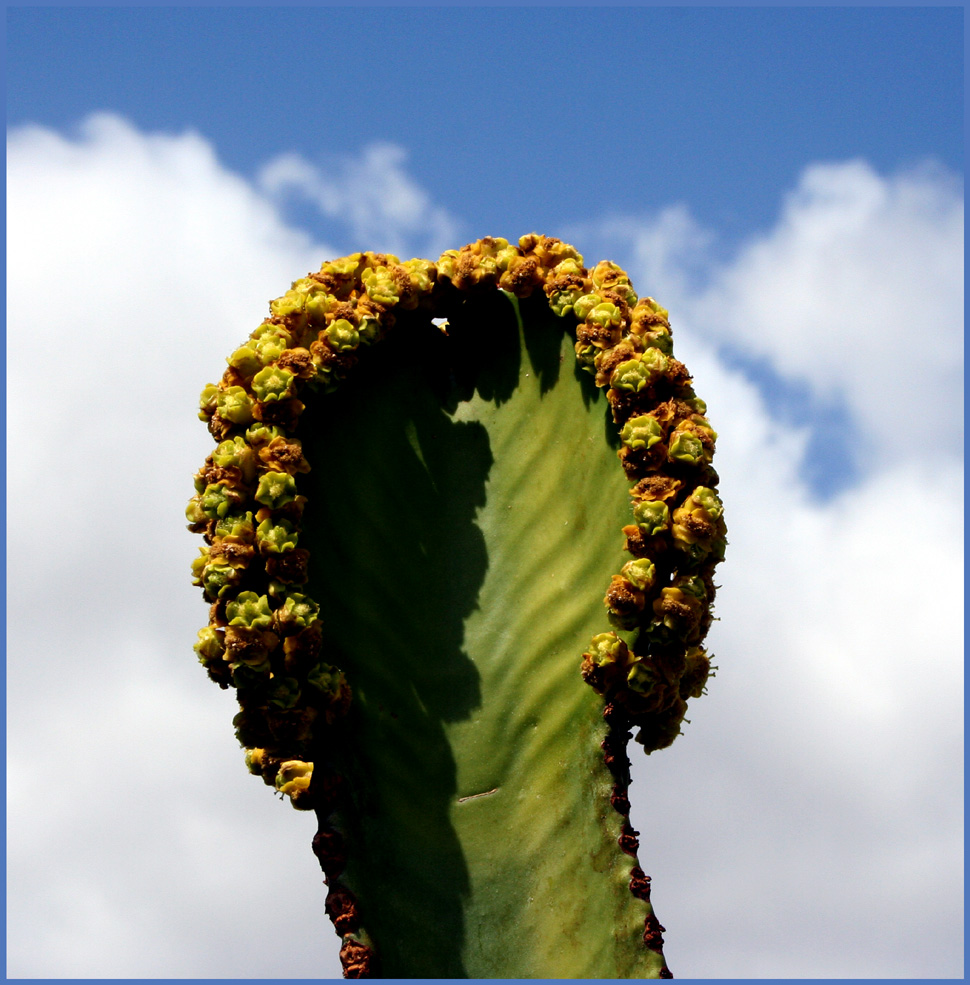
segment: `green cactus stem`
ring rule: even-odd
[[[625,272],[605,260],[589,271],[573,247],[533,233],[517,242],[486,238],[431,262],[363,252],[324,264],[270,305],[271,316],[231,355],[223,380],[204,389],[199,409],[218,445],[198,474],[186,517],[207,544],[191,567],[211,611],[194,649],[212,681],[237,690],[240,710],[233,721],[247,767],[298,809],[317,812],[314,850],[328,886],[326,909],[341,940],[346,977],[598,978],[671,977],[629,815],[627,743],[633,734],[647,753],[668,746],[681,731],[688,702],[702,695],[712,670],[703,642],[712,618],[714,566],[723,558],[726,532],[712,459],[715,437],[685,368],[673,355],[668,313],[651,298],[638,298]]]

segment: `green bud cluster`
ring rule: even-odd
[[[674,356],[668,311],[650,297],[638,297],[623,269],[605,260],[587,272],[581,258],[552,265],[544,290],[555,314],[576,319],[576,360],[606,392],[621,441],[618,457],[631,484],[632,523],[624,528],[627,549],[634,557],[612,578],[604,600],[610,622],[621,631],[636,634],[631,644],[623,643],[624,661],[612,661],[608,673],[601,665],[605,637],[615,649],[623,642],[613,634],[599,635],[583,659],[582,676],[609,701],[624,708],[647,752],[669,744],[678,735],[688,699],[702,694],[710,663],[701,644],[712,620],[714,566],[725,556],[726,532],[712,464],[716,435],[708,420],[706,404],[695,395],[686,368]],[[622,675],[614,669],[618,663],[626,668]]]
[[[318,604],[298,589],[305,580],[308,552],[298,547],[304,497],[300,495],[297,476],[310,470],[297,435],[304,390],[330,389],[354,367],[361,349],[377,342],[394,322],[394,311],[430,306],[439,268],[427,260],[402,261],[389,254],[360,253],[324,264],[318,273],[296,280],[285,294],[270,303],[270,314],[229,357],[222,381],[205,386],[198,407],[218,445],[195,478],[195,493],[185,512],[191,530],[204,536],[205,545],[192,565],[192,577],[211,605],[210,624],[201,631],[194,650],[211,678],[223,687],[236,687],[241,710],[235,722],[240,741],[247,749],[247,766],[292,799],[294,806],[306,808],[312,764],[307,758],[317,731],[335,723],[349,706],[351,693],[343,672],[321,658],[322,640]]]
[[[559,240],[530,233],[514,243],[492,236],[444,253],[436,262],[363,252],[325,263],[270,303],[270,313],[230,355],[222,379],[203,388],[198,409],[217,445],[195,478],[195,492],[185,512],[190,529],[205,539],[191,574],[210,606],[210,624],[200,631],[194,650],[211,679],[223,687],[236,687],[241,710],[233,721],[250,769],[301,808],[311,807],[312,754],[351,704],[351,690],[344,673],[325,655],[319,605],[303,591],[310,554],[299,546],[303,506],[298,477],[309,470],[297,433],[306,395],[334,389],[395,325],[399,312],[420,310],[430,318],[446,317],[455,293],[502,289],[522,299],[536,292],[575,334],[576,359],[605,391],[620,435],[619,463],[632,484],[631,523],[622,529],[632,558],[612,577],[605,599],[609,621],[633,643],[610,631],[597,635],[582,660],[582,676],[592,687],[626,711],[647,751],[674,741],[688,700],[702,694],[711,666],[701,643],[712,619],[713,568],[723,556],[726,531],[712,463],[715,437],[683,364],[674,358],[668,312],[652,298],[637,296],[625,271],[606,260],[587,270],[581,253]]]

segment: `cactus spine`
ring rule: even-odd
[[[683,364],[673,357],[668,313],[651,298],[638,298],[624,272],[606,260],[589,271],[572,246],[531,234],[514,245],[493,237],[445,253],[436,263],[365,252],[327,263],[270,304],[271,314],[231,356],[222,381],[203,390],[199,412],[218,444],[196,476],[186,518],[205,541],[192,572],[211,609],[195,648],[212,681],[236,689],[241,710],[233,721],[250,770],[320,821],[313,848],[330,887],[325,907],[343,941],[341,955],[346,977],[669,977],[629,814],[627,741],[633,731],[647,753],[670,744],[679,732],[688,700],[702,694],[711,667],[704,647],[726,533],[712,460],[715,436]],[[595,597],[606,588],[607,633]]]

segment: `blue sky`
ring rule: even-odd
[[[517,235],[520,229],[562,236],[591,213],[649,216],[673,202],[687,204],[696,223],[714,232],[693,275],[703,280],[713,258],[730,258],[743,240],[776,222],[782,198],[807,162],[862,159],[883,173],[932,161],[962,173],[963,8],[608,8],[53,8],[14,8],[8,12],[8,125],[36,121],[68,130],[92,110],[116,111],[141,128],[177,133],[189,127],[206,136],[226,166],[249,178],[277,154],[292,153],[323,165],[345,161],[377,140],[402,148],[410,175],[434,194],[462,241],[484,234]],[[793,424],[814,423],[803,471],[818,495],[833,496],[857,473],[846,408],[836,399],[820,400],[740,352],[731,352]],[[289,220],[347,252],[368,247],[338,216],[322,217],[300,197],[279,203]]]
[[[673,748],[634,761],[631,797],[671,968],[678,977],[959,977],[963,972],[963,8],[118,8],[34,7],[8,9],[8,974],[12,977],[315,977],[340,973],[305,818],[282,806],[246,772],[231,732],[232,700],[201,675],[191,645],[207,611],[187,573],[198,539],[182,531],[182,509],[211,441],[194,413],[198,392],[291,281],[330,258],[362,248],[430,258],[489,233],[513,239],[531,230],[564,237],[588,259],[619,261],[636,288],[670,308],[677,356],[688,365],[713,422],[730,538],[710,641],[719,671]],[[39,749],[57,780],[36,797]],[[259,913],[260,935],[240,937],[238,913]]]
[[[962,170],[962,8],[288,8],[13,8],[8,14],[8,124],[35,121],[68,128],[91,110],[110,108],[143,128],[178,132],[189,126],[206,135],[228,167],[248,176],[277,153],[294,151],[311,159],[356,152],[376,138],[407,148],[411,173],[476,237],[480,230],[556,229],[597,210],[648,213],[674,201],[688,202],[698,222],[717,229],[725,247],[775,219],[781,194],[795,181],[806,161],[863,158],[884,172],[931,157],[956,170]]]

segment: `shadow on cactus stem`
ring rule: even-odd
[[[373,938],[387,942],[382,951],[382,965],[412,969],[416,977],[466,977],[461,955],[465,936],[463,900],[469,890],[467,867],[448,813],[458,795],[455,760],[442,723],[466,720],[480,704],[479,673],[464,651],[464,621],[475,608],[488,563],[484,538],[474,522],[476,510],[486,504],[485,482],[492,464],[487,433],[479,423],[451,420],[435,390],[451,377],[473,384],[468,365],[430,368],[427,349],[442,339],[436,327],[415,325],[369,353],[345,388],[323,398],[304,422],[304,448],[311,460],[329,464],[308,483],[307,544],[316,562],[308,589],[320,601],[325,647],[356,685],[348,729],[358,738],[337,766],[342,774],[376,780],[356,786],[353,816],[343,815],[349,859],[347,876],[360,900],[361,921]],[[477,382],[494,400],[506,399],[517,376],[518,338],[512,333],[510,346],[499,348]],[[428,949],[429,925],[434,929],[434,948]]]
[[[608,978],[671,977],[629,815],[627,742],[633,732],[648,753],[670,744],[680,731],[688,699],[701,696],[711,667],[704,647],[726,531],[711,461],[715,436],[684,366],[673,357],[668,313],[651,298],[638,299],[623,271],[605,261],[588,271],[572,246],[531,234],[514,246],[490,237],[431,262],[364,253],[325,264],[271,304],[271,315],[231,357],[222,383],[204,388],[200,413],[219,445],[199,473],[186,516],[206,543],[192,570],[212,608],[195,650],[213,681],[237,688],[241,709],[234,722],[250,770],[320,819],[313,846],[328,885],[326,909],[341,940],[346,977]]]

